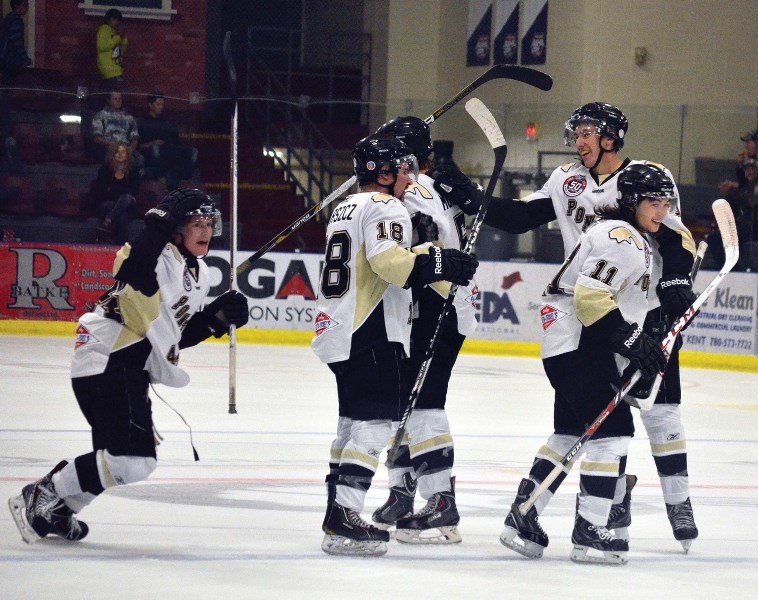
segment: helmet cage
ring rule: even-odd
[[[608,137],[614,140],[613,150],[618,151],[624,146],[624,138],[628,129],[628,121],[625,115],[615,106],[598,102],[585,105],[575,110],[564,125],[564,144],[570,147],[574,145],[576,129],[582,124],[587,123],[596,127],[599,135],[603,137]]]
[[[214,237],[218,237],[222,235],[223,225],[220,211],[215,206],[213,203],[204,203],[199,206],[190,210],[185,213],[185,223],[192,217],[199,216],[211,219],[213,231],[212,236]]]

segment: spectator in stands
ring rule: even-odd
[[[3,21],[0,36],[0,66],[3,84],[7,86],[14,84],[22,68],[31,65],[32,61],[25,48],[25,26],[22,18],[28,11],[28,0],[11,0],[11,11]]]
[[[124,81],[124,74],[122,66],[122,58],[128,44],[128,39],[118,30],[123,18],[119,10],[112,8],[104,14],[104,22],[98,29],[96,34],[97,64],[99,72],[104,82],[108,85],[108,89],[121,89]]]
[[[178,126],[164,116],[165,96],[161,91],[156,91],[147,97],[148,105],[148,115],[138,119],[139,137],[139,148],[145,159],[145,178],[154,179],[164,179],[168,190],[177,188],[181,181],[193,179],[196,166],[198,153],[195,148],[181,145]]]
[[[742,182],[738,185],[733,182],[722,182],[719,189],[732,208],[735,219],[740,246],[740,258],[734,270],[743,270],[752,268],[749,243],[753,241],[758,231],[757,214],[756,208],[758,204],[758,160],[745,152],[746,158],[738,165],[738,169],[742,176]],[[717,227],[713,229],[707,240],[717,266],[723,264],[725,257],[721,235]],[[728,186],[724,184],[736,184]]]
[[[136,204],[136,197],[140,182],[140,177],[134,165],[130,148],[126,143],[118,142],[110,145],[105,162],[100,168],[93,186],[94,199],[99,217],[103,219],[99,231],[107,241],[112,241],[118,244],[123,244],[129,239],[129,220],[134,215]]]
[[[104,160],[108,147],[112,144],[118,142],[127,145],[133,158],[136,168],[141,171],[144,167],[144,158],[136,151],[139,141],[139,133],[136,121],[133,116],[123,109],[123,97],[120,91],[112,91],[109,96],[105,107],[94,115],[92,119],[92,137],[94,158],[100,162]]]
[[[30,65],[32,61],[25,48],[25,26],[22,18],[28,11],[28,0],[10,0],[11,11],[3,20],[0,32],[0,81],[3,87],[10,87],[14,85],[22,69]],[[14,124],[11,106],[11,89],[0,90],[0,138],[3,143],[2,159],[5,172],[14,175],[22,174],[23,169],[19,156],[15,139],[12,135]]]
[[[751,159],[755,160],[758,159],[757,153],[758,141],[758,129],[746,132],[746,134],[740,138],[745,143],[743,150],[739,153],[737,157],[736,175],[738,185],[741,186],[746,183],[746,179],[744,171],[744,165],[746,160]]]

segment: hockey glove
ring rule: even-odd
[[[247,323],[249,316],[249,312],[247,299],[244,295],[237,291],[227,291],[212,302],[202,311],[206,318],[206,322],[214,337],[219,338],[228,332],[231,325],[238,327],[242,327]]]
[[[629,359],[634,366],[641,371],[643,378],[653,378],[658,373],[664,371],[667,362],[666,357],[659,344],[655,339],[643,332],[643,328],[635,323],[625,323],[609,336],[609,343],[612,350],[622,356]]]
[[[420,212],[412,217],[411,222],[417,237],[417,244],[422,244],[430,242],[433,242],[439,238],[439,231],[438,227],[431,216]]]
[[[483,198],[483,191],[482,187],[473,183],[468,176],[461,172],[455,164],[450,161],[437,166],[430,176],[434,181],[434,188],[446,202],[457,205],[466,215],[475,215],[480,208]]]
[[[656,291],[661,303],[661,309],[669,324],[673,324],[674,320],[682,316],[693,303],[697,297],[692,289],[692,281],[688,275],[669,274],[671,275],[662,277],[657,286]]]
[[[179,188],[168,193],[158,205],[147,211],[144,218],[146,225],[157,227],[167,235],[171,235],[184,220],[187,213],[205,204],[213,202],[208,196],[199,190]]]
[[[424,285],[440,281],[447,281],[456,285],[467,285],[473,277],[479,264],[475,255],[470,255],[455,249],[442,249],[436,246],[431,246],[428,254],[417,255],[413,269],[405,287],[417,284]]]

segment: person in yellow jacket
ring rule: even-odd
[[[122,63],[122,58],[128,44],[127,37],[122,35],[118,29],[123,18],[121,12],[116,9],[109,9],[104,16],[104,23],[98,28],[96,36],[97,56],[98,69],[103,80],[110,83],[120,83],[124,82]]]

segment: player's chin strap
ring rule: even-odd
[[[199,462],[199,456],[194,445],[193,440],[192,428],[181,413],[180,413],[159,394],[151,382],[150,387],[155,396],[159,399],[168,407],[177,414],[187,427],[189,431],[190,440],[190,444],[192,448],[194,460]],[[154,434],[156,438],[156,446],[163,439],[154,426]]]

